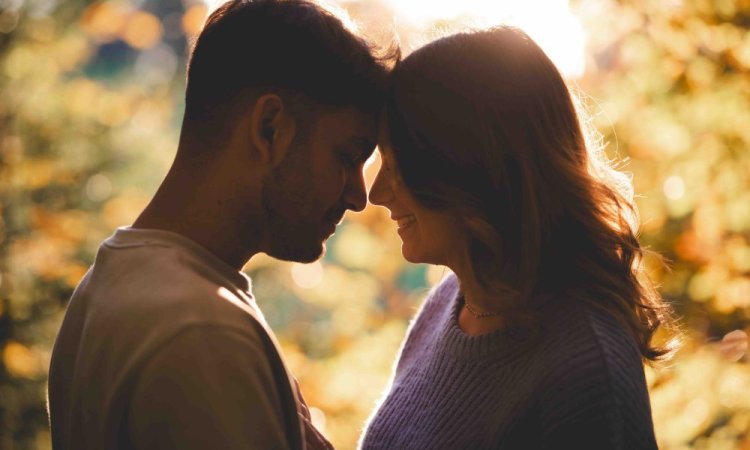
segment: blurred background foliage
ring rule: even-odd
[[[750,296],[750,0],[538,0],[520,1],[532,14],[516,14],[569,77],[573,88],[580,92],[610,156],[622,160],[622,168],[633,175],[641,217],[643,242],[670,261],[670,271],[648,261],[653,277],[681,315],[686,344],[669,366],[647,369],[657,435],[662,449],[750,449],[750,368],[746,354]],[[70,293],[93,260],[98,245],[115,227],[130,224],[155,190],[175,153],[181,115],[186,52],[212,5],[195,0],[111,0],[92,3],[84,0],[0,0],[0,449],[50,449],[45,404],[45,386],[50,350]],[[247,265],[259,303],[283,345],[288,362],[299,379],[317,424],[341,450],[354,448],[364,422],[382,392],[408,321],[431,286],[445,274],[445,269],[404,263],[394,226],[382,208],[371,207],[348,217],[329,243],[324,259],[309,266],[278,262],[261,255]],[[339,2],[369,38],[385,44],[396,32],[406,52],[439,34],[502,16],[512,1],[427,2],[423,1],[343,0]],[[370,182],[380,163],[376,157],[366,171]]]

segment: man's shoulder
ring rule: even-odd
[[[143,246],[137,249],[105,253],[103,259],[98,257],[92,268],[85,291],[90,296],[117,300],[116,302],[105,300],[111,306],[124,308],[124,314],[131,310],[138,313],[143,308],[152,313],[170,314],[172,310],[177,310],[183,315],[192,311],[201,312],[200,317],[211,318],[215,314],[223,315],[227,310],[235,312],[239,303],[248,305],[249,295],[210,267],[178,249],[160,246]]]
[[[177,250],[167,247],[140,247],[137,251],[100,252],[94,265],[71,299],[68,312],[72,323],[84,324],[85,334],[94,339],[110,339],[114,342],[131,340],[143,345],[162,342],[185,329],[193,327],[221,327],[244,334],[248,339],[265,340],[264,335],[269,333],[262,316],[249,293],[243,291],[206,266]]]
[[[98,259],[71,299],[58,338],[59,348],[76,348],[78,353],[99,356],[81,360],[86,367],[78,369],[80,373],[93,373],[98,369],[113,374],[126,374],[160,354],[164,357],[190,347],[192,343],[204,340],[206,346],[224,354],[238,353],[259,361],[274,357],[278,352],[273,335],[250,297],[244,297],[237,288],[194,270],[189,261],[181,261],[179,255],[170,255],[168,251],[148,251],[144,257],[111,258]],[[105,383],[116,385],[119,381],[109,378]]]

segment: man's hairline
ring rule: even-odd
[[[269,94],[277,95],[281,99],[284,109],[288,112],[295,122],[295,132],[294,141],[300,143],[310,138],[323,114],[341,112],[348,109],[364,115],[378,116],[378,110],[371,111],[361,107],[354,102],[345,104],[329,103],[316,99],[302,91],[274,86],[266,85],[262,86],[248,86],[238,91],[234,97],[229,100],[230,105],[220,108],[220,115],[226,115],[226,119],[235,122],[240,118],[250,114],[260,98]],[[195,138],[208,144],[214,141],[214,136],[206,136],[201,127],[196,128],[196,134],[185,129],[186,125],[193,124],[200,118],[190,118],[188,123],[183,123],[182,132],[188,131]],[[375,145],[370,153],[374,151]],[[188,118],[187,113],[184,118]]]

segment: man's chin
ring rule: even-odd
[[[276,248],[271,250],[267,254],[272,257],[280,260],[301,263],[311,263],[316,261],[322,257],[325,252],[325,243],[319,243],[315,246],[284,246],[281,248]]]

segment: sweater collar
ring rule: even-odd
[[[441,302],[447,306],[444,310],[441,326],[443,330],[441,337],[446,349],[459,358],[474,359],[509,353],[514,353],[524,348],[534,340],[530,338],[528,331],[521,326],[510,325],[490,333],[475,336],[465,333],[460,327],[458,321],[459,314],[463,305],[463,301],[458,280],[454,274],[436,294],[444,297]]]

